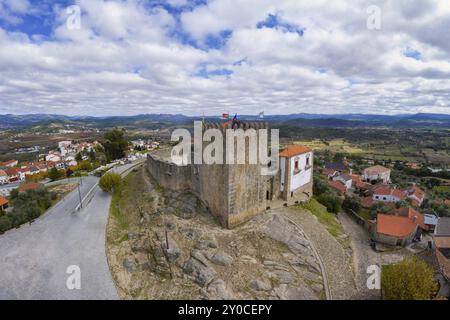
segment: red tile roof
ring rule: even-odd
[[[417,224],[407,217],[383,214],[379,213],[377,216],[376,225],[376,229],[377,233],[400,238],[405,237],[411,235],[416,229]]]
[[[419,199],[424,199],[426,195],[426,193],[421,189],[418,186],[414,185],[409,189],[410,193],[410,196],[415,196]]]
[[[427,230],[429,229],[427,225],[425,225],[424,220],[424,216],[420,213],[412,208],[409,208],[404,207],[397,209],[394,213],[399,216],[407,217],[413,221],[417,222],[417,223],[423,230]],[[415,221],[414,219],[415,216]]]
[[[366,197],[363,197],[361,201],[361,203],[362,207],[366,208],[370,208],[374,203],[374,201],[372,197],[370,196]]]
[[[364,168],[364,173],[368,175],[378,175],[382,173],[390,171],[390,169],[384,167],[379,165],[374,165],[376,166],[369,167],[365,169]]]
[[[336,180],[337,181],[329,181],[329,186],[340,192],[345,193],[347,190],[346,186],[340,181]]]
[[[21,186],[19,189],[20,192],[23,192],[27,190],[35,190],[41,187],[42,185],[43,184],[32,182],[28,183],[27,183]]]
[[[3,206],[8,204],[8,200],[5,198],[1,196],[0,197],[0,207],[4,207]]]
[[[9,176],[9,177],[18,175],[18,169],[13,167],[5,169],[6,174]]]
[[[380,195],[384,196],[391,195],[396,197],[400,199],[404,199],[406,196],[404,191],[399,189],[392,189],[387,186],[381,185],[380,185],[373,188],[373,193],[376,195]]]
[[[279,156],[281,157],[285,157],[289,158],[294,156],[297,155],[305,153],[312,152],[313,150],[305,146],[299,145],[289,145],[289,146],[284,149],[284,150],[280,152]]]

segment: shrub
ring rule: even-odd
[[[115,173],[107,173],[101,177],[99,183],[100,188],[105,192],[112,193],[120,188],[120,187],[122,183],[122,178],[119,174]]]
[[[4,215],[0,216],[0,234],[5,232],[6,231],[12,228],[13,226],[8,215]]]
[[[342,205],[343,210],[350,212],[351,210],[357,213],[359,213],[359,212],[361,208],[361,202],[359,197],[353,196],[348,196],[350,197],[346,197],[343,202]]]
[[[434,272],[425,262],[414,257],[408,257],[399,263],[392,265],[384,266],[382,270],[381,280],[381,284],[384,294],[384,298],[388,300],[420,300],[431,299],[437,289],[437,285],[434,279]]]
[[[318,202],[319,202],[326,207],[328,211],[334,213],[338,213],[341,209],[342,204],[342,200],[337,196],[332,194],[323,194],[318,197],[317,198]]]

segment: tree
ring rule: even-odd
[[[81,162],[83,159],[81,152],[80,152],[76,154],[75,159],[77,162]]]
[[[437,289],[437,285],[434,279],[434,274],[433,269],[428,266],[425,262],[415,257],[408,257],[399,263],[391,265],[384,266],[382,270],[381,283],[384,295],[384,299],[391,300],[422,300],[431,299]]]
[[[0,234],[3,233],[8,230],[12,228],[13,226],[10,219],[8,215],[3,215],[1,216],[0,217]]]
[[[382,202],[378,201],[379,202],[375,202],[370,208],[370,218],[372,219],[376,218],[377,214],[380,213],[387,213],[392,210],[388,207]]]
[[[110,193],[112,193],[120,188],[120,187],[122,183],[122,178],[119,174],[115,173],[107,173],[101,177],[99,183],[100,188],[105,192]]]
[[[59,170],[55,168],[57,167],[54,167],[48,171],[48,178],[54,181],[59,179],[63,177],[65,173],[64,172]]]
[[[329,193],[331,194],[323,194],[318,197],[317,198],[318,202],[319,202],[326,207],[329,212],[335,213],[337,214],[341,209],[342,204],[342,200],[337,196],[333,194]]]
[[[343,211],[344,210],[348,212],[352,210],[353,211],[357,213],[360,211],[361,207],[361,202],[359,197],[353,196],[348,196],[347,198],[346,196],[342,204]]]
[[[104,137],[105,141],[103,144],[107,161],[111,161],[117,159],[123,158],[125,156],[125,152],[128,146],[128,142],[125,140],[123,131],[115,128],[105,133]]]
[[[80,161],[78,165],[78,169],[82,171],[91,171],[93,168],[92,164],[88,161]]]
[[[313,180],[313,194],[316,196],[320,196],[321,194],[330,192],[330,189],[327,183],[321,179],[314,177]]]

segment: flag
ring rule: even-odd
[[[264,111],[263,111],[259,113],[258,116],[260,118],[264,118]]]
[[[223,113],[222,115],[222,119],[229,119],[229,114],[227,113]]]
[[[233,121],[237,121],[237,112],[233,118]]]

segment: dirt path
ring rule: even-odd
[[[353,270],[351,263],[351,259],[341,245],[309,211],[290,208],[284,208],[279,211],[285,211],[290,218],[301,226],[308,237],[313,243],[315,248],[320,256],[325,268],[331,293],[331,298],[336,300],[351,299],[357,292],[354,281]]]
[[[367,267],[371,265],[379,265],[381,261],[381,256],[370,247],[369,239],[370,241],[369,235],[363,227],[359,225],[350,217],[345,213],[340,213],[338,217],[348,235],[350,235],[351,245],[353,252],[353,266],[355,274],[355,280],[358,291],[352,298],[355,299],[380,299],[380,290],[369,290],[366,284],[368,276],[367,272]]]

